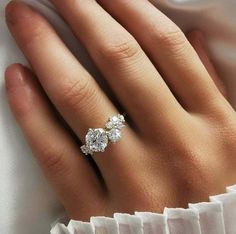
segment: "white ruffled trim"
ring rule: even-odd
[[[113,218],[103,217],[91,217],[90,222],[84,222],[72,220],[69,222],[68,226],[58,222],[54,224],[50,232],[52,234],[93,234],[97,233],[102,234],[236,234],[236,185],[228,187],[226,188],[227,193],[210,197],[210,202],[206,202],[194,204],[189,204],[189,209],[177,208],[165,208],[163,214],[160,214],[148,212],[137,212],[133,215],[117,213],[114,214]]]

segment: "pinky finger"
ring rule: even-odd
[[[66,130],[62,127],[52,111],[43,92],[30,71],[26,68],[18,64],[16,64],[9,67],[6,71],[6,86],[9,103],[14,114],[29,143],[29,144],[41,167],[54,187],[67,211],[72,218],[76,218],[85,219],[91,215],[89,211],[93,210],[95,205],[93,201],[98,201],[102,199],[102,189],[99,181],[94,171],[88,161],[80,153],[73,139]],[[85,211],[84,203],[92,205],[91,210],[87,204]],[[82,218],[79,214],[83,214]]]

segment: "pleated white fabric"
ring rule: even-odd
[[[44,177],[33,156],[9,109],[4,89],[4,72],[6,67],[11,63],[19,62],[24,64],[28,64],[8,32],[5,22],[4,11],[5,6],[9,0],[0,0],[0,110],[0,222],[0,234],[36,234],[49,233],[50,229],[50,224],[58,217],[65,214],[64,210],[48,183]],[[163,11],[185,31],[198,28],[202,30],[205,34],[211,56],[229,91],[230,100],[233,106],[236,107],[236,29],[235,25],[236,19],[236,0],[151,0],[155,6]],[[46,16],[54,26],[67,45],[79,60],[91,73],[96,79],[100,79],[100,74],[98,73],[86,52],[65,23],[58,15],[52,7],[48,0],[23,0],[34,6]],[[225,203],[224,208],[231,206],[227,202],[227,196],[212,198],[217,200],[214,208],[213,203],[195,207],[195,209],[200,209],[201,230],[203,233],[208,224],[205,220],[221,220],[221,213],[217,207],[218,202]],[[145,221],[143,225],[145,230],[153,229],[165,234],[165,215],[141,213],[136,215],[141,219]],[[104,221],[109,226],[110,230],[115,230],[115,225],[114,220],[100,219],[95,218],[93,222],[97,230],[98,226],[102,230]],[[233,216],[229,216],[225,210],[224,223],[229,234],[236,234],[230,231],[230,226],[234,221]],[[93,229],[90,225],[85,225],[81,223],[78,228],[84,232],[93,233]],[[220,233],[223,224],[218,221],[214,222],[221,226],[218,228],[217,224],[212,225],[213,233]],[[169,214],[174,211],[168,210]],[[229,192],[233,189],[229,187]],[[209,211],[212,215],[208,216]]]
[[[69,223],[67,227],[63,224],[59,223],[54,224],[51,230],[51,234],[105,234],[236,234],[236,186],[227,187],[227,193],[210,197],[210,202],[206,202],[193,204],[189,204],[189,209],[177,208],[165,208],[164,213],[160,214],[147,212],[136,212],[134,215],[115,213],[113,218],[101,217],[92,217],[89,223],[72,220]]]

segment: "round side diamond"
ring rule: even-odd
[[[107,134],[110,141],[114,143],[120,140],[122,136],[121,135],[121,131],[118,129],[112,129],[108,131]]]
[[[119,114],[118,115],[117,117],[120,119],[121,122],[125,122],[125,119],[123,115]]]
[[[88,154],[92,155],[93,153],[89,148],[88,146],[85,145],[81,146],[81,148],[82,152],[86,155],[90,155]]]
[[[96,128],[98,129],[90,129],[87,134],[86,137],[86,146],[93,152],[103,152],[107,146],[108,144],[108,138],[107,134],[105,130],[101,128]]]
[[[124,124],[125,120],[123,115],[118,115],[116,116],[112,116],[114,117],[110,118],[106,125],[106,128],[109,129],[114,129],[112,128],[120,129],[124,127],[125,126]]]

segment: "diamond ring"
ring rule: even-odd
[[[121,138],[122,137],[121,130],[125,125],[125,119],[123,115],[117,114],[119,115],[114,116],[110,118],[109,119],[105,126],[105,128],[90,128],[87,133],[85,139],[85,144],[81,147],[81,151],[86,155],[93,155],[93,153],[98,152],[104,152],[109,143],[110,142],[114,143],[118,142]]]

